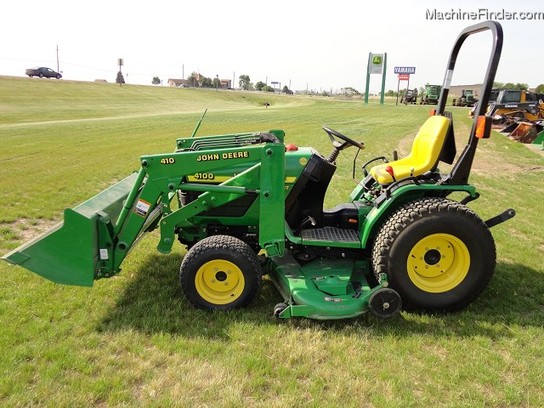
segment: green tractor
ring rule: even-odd
[[[454,98],[452,102],[453,107],[454,106],[467,107],[474,107],[478,100],[476,97],[474,90],[464,89],[461,92],[461,96],[458,98]]]
[[[420,100],[420,104],[430,104],[432,105],[437,104],[441,95],[441,91],[442,87],[439,85],[432,85],[426,84]]]
[[[276,318],[303,317],[315,319],[338,319],[355,317],[369,311],[383,318],[394,316],[402,309],[434,312],[458,310],[468,305],[483,291],[494,273],[496,254],[494,241],[489,228],[514,216],[514,210],[509,210],[484,222],[466,204],[480,196],[475,187],[467,183],[478,141],[490,136],[491,118],[484,115],[502,49],[502,27],[495,22],[486,22],[462,30],[450,57],[436,113],[425,121],[414,140],[411,152],[407,157],[391,161],[383,157],[370,160],[363,165],[364,176],[346,201],[330,209],[323,209],[324,197],[335,171],[337,156],[348,148],[362,150],[364,144],[328,127],[322,127],[332,142],[332,152],[326,157],[312,148],[285,144],[283,130],[177,139],[174,152],[141,156],[140,170],[76,207],[65,210],[64,221],[43,235],[5,255],[4,259],[60,284],[92,286],[94,281],[120,273],[122,261],[145,233],[159,229],[158,251],[168,254],[176,240],[188,248],[180,267],[180,284],[187,299],[196,307],[208,310],[228,310],[245,306],[255,298],[266,273],[284,299],[272,309]],[[448,174],[439,173],[438,162],[453,163],[456,155],[452,116],[444,111],[458,50],[468,36],[489,29],[494,40],[482,96],[466,146]],[[462,200],[450,198],[453,193]]]

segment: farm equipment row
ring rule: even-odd
[[[441,93],[442,85],[432,85],[426,84],[424,89],[422,91],[421,95],[419,95],[417,88],[412,89],[408,89],[402,93],[400,102],[406,104],[416,104],[419,96],[419,104],[429,104],[433,105],[438,103]]]
[[[363,164],[364,178],[358,182],[347,200],[330,209],[323,209],[324,198],[337,167],[336,160],[347,148],[363,150],[364,144],[328,127],[323,127],[332,144],[332,152],[326,157],[312,148],[283,143],[286,136],[282,130],[180,138],[172,153],[145,155],[140,158],[140,170],[75,208],[65,210],[63,223],[5,256],[6,261],[20,265],[52,281],[64,284],[91,286],[94,280],[118,274],[128,253],[145,233],[159,229],[158,251],[169,254],[176,240],[189,249],[180,266],[180,284],[187,299],[196,307],[211,310],[227,310],[248,305],[257,295],[263,275],[267,274],[283,299],[272,311],[277,318],[287,318],[297,316],[318,319],[336,319],[356,317],[369,310],[381,317],[395,316],[400,310],[452,311],[467,307],[484,289],[495,271],[496,251],[490,228],[515,216],[511,209],[484,222],[466,205],[480,195],[468,181],[478,142],[490,136],[492,119],[485,112],[501,53],[503,38],[501,25],[492,21],[467,27],[457,38],[448,62],[436,112],[425,121],[415,138],[409,156],[392,161],[380,156]],[[467,143],[456,161],[455,139],[452,115],[444,110],[458,53],[467,36],[491,30],[493,43],[481,97]],[[440,161],[453,164],[451,172],[444,174],[437,169]]]
[[[541,95],[524,90],[494,90],[494,99],[489,102],[486,114],[493,118],[493,127],[500,132],[521,143],[527,143],[542,144],[544,141],[544,105]]]

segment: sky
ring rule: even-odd
[[[35,66],[47,66],[57,70],[57,46],[60,66],[64,79],[90,81],[101,78],[114,83],[120,57],[124,62],[122,70],[127,83],[149,84],[156,75],[166,84],[169,78],[187,77],[194,71],[211,78],[234,79],[236,84],[240,75],[249,75],[252,82],[280,83],[296,90],[335,91],[346,86],[364,91],[368,53],[387,53],[386,90],[397,88],[398,80],[392,69],[396,66],[415,66],[417,71],[410,79],[410,88],[430,83],[441,84],[451,48],[461,29],[492,17],[499,18],[504,30],[504,46],[496,82],[524,82],[533,88],[544,82],[542,47],[544,36],[544,3],[540,0],[504,1],[433,0],[391,1],[337,0],[333,1],[277,0],[266,2],[258,0],[200,0],[196,2],[165,0],[143,1],[125,0],[82,2],[74,0],[58,0],[50,3],[34,0],[3,0],[0,20],[0,75],[24,76],[24,69]],[[468,39],[457,64],[452,84],[480,84],[488,60],[491,40],[488,32]],[[370,92],[378,92],[381,87],[380,75],[371,75]]]

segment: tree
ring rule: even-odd
[[[252,89],[253,85],[251,82],[249,75],[240,75],[239,78],[239,84],[240,88],[247,91]]]
[[[497,89],[501,89],[504,88],[504,83],[495,81],[493,84],[493,88]]]
[[[341,93],[345,96],[347,97],[360,96],[361,94],[360,92],[355,89],[351,87],[346,87],[341,89]]]
[[[154,78],[153,76],[152,83],[154,85],[159,85],[161,82],[160,78],[156,76]]]
[[[526,90],[529,88],[528,84],[524,83],[514,83],[510,82],[506,83],[498,82],[494,82],[493,84],[493,88],[503,89],[516,90]]]
[[[121,71],[120,70],[117,74],[116,81],[116,83],[120,84],[124,84],[125,82],[123,75]]]
[[[294,93],[286,86],[285,85],[282,89],[282,93],[288,94],[289,95]]]
[[[211,78],[200,75],[200,81],[199,83],[201,87],[209,88],[213,87],[213,82]]]
[[[199,86],[199,82],[200,76],[197,72],[192,72],[188,78],[187,79],[189,86],[193,87],[197,87]]]
[[[536,93],[544,93],[544,84],[541,84],[537,86],[535,90]]]
[[[272,87],[268,85],[265,85],[262,89],[262,91],[269,92],[275,92],[275,89]]]
[[[259,81],[255,84],[255,90],[260,91],[262,91],[266,86],[265,82]]]

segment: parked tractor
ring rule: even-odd
[[[441,88],[443,88],[439,85],[432,85],[426,84],[425,87],[423,94],[421,95],[420,104],[431,104],[433,105],[438,103],[440,95],[441,95]]]
[[[336,319],[356,317],[368,311],[384,318],[396,315],[401,309],[434,312],[456,311],[472,303],[485,288],[495,271],[496,251],[490,228],[514,216],[513,209],[485,221],[466,205],[480,196],[475,187],[468,182],[472,163],[479,140],[490,137],[491,119],[485,112],[501,53],[503,38],[501,25],[494,22],[485,22],[463,29],[453,47],[436,111],[424,123],[415,137],[410,154],[390,162],[385,156],[368,160],[362,167],[364,178],[357,183],[348,199],[329,209],[323,209],[324,198],[336,169],[336,159],[347,150],[363,150],[365,144],[326,126],[322,127],[331,142],[331,153],[325,157],[313,148],[286,144],[284,131],[278,130],[199,137],[180,137],[171,153],[143,155],[139,161],[140,169],[77,207],[65,210],[64,221],[43,235],[7,254],[4,259],[60,284],[91,286],[95,280],[117,275],[128,253],[145,233],[158,229],[158,251],[167,255],[177,240],[188,249],[180,267],[179,278],[183,293],[193,306],[208,310],[228,310],[245,306],[255,299],[266,273],[284,300],[272,309],[276,318],[305,317],[315,319]],[[467,143],[456,161],[453,116],[444,110],[458,53],[466,38],[481,31],[491,31],[493,42],[481,99]],[[440,173],[439,162],[454,164],[450,173]]]
[[[408,89],[401,97],[401,103],[404,103],[405,105],[410,104],[416,104],[417,102],[418,92],[417,88],[412,89],[414,90]]]
[[[454,98],[453,101],[453,106],[468,107],[473,107],[476,103],[478,101],[475,94],[473,90],[466,89],[468,90],[463,89],[459,98]]]

